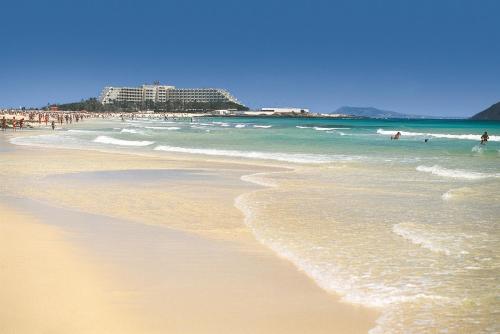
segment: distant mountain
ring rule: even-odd
[[[350,115],[362,117],[375,118],[425,118],[425,116],[409,115],[392,111],[378,109],[373,107],[361,107],[343,106],[332,113],[339,114]]]
[[[500,102],[494,104],[488,108],[483,111],[480,112],[471,117],[470,119],[475,120],[500,120]]]

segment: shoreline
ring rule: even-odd
[[[269,272],[267,279],[244,283],[244,290],[262,289],[277,296],[272,308],[264,307],[264,312],[273,313],[275,308],[281,312],[295,312],[298,319],[294,326],[283,330],[285,320],[262,322],[256,332],[268,333],[285,332],[304,332],[314,319],[323,325],[309,332],[365,332],[374,327],[378,312],[364,307],[341,302],[338,297],[323,290],[287,260],[282,259],[269,249],[257,242],[244,223],[244,215],[233,206],[236,198],[246,192],[258,189],[258,185],[243,184],[242,176],[263,172],[271,172],[281,164],[275,163],[253,165],[252,161],[239,161],[235,163],[208,160],[201,157],[181,157],[172,154],[167,157],[147,157],[123,153],[105,153],[93,151],[27,147],[8,144],[13,146],[7,153],[20,159],[31,159],[48,168],[43,172],[20,168],[16,171],[26,177],[27,182],[35,186],[23,186],[15,191],[19,197],[37,200],[43,199],[45,204],[58,203],[52,210],[78,210],[83,216],[89,212],[122,221],[131,219],[135,228],[146,229],[151,227],[141,227],[144,220],[152,218],[153,224],[161,219],[153,208],[143,207],[148,213],[133,213],[135,207],[127,209],[122,207],[105,210],[97,205],[99,198],[90,200],[85,196],[98,194],[102,189],[98,180],[86,185],[84,191],[79,188],[82,184],[72,183],[67,180],[46,180],[47,175],[83,174],[93,171],[112,171],[121,170],[128,171],[143,167],[147,170],[170,169],[191,170],[195,167],[206,171],[210,170],[223,179],[210,180],[206,175],[202,177],[202,186],[217,190],[215,198],[223,203],[211,203],[198,207],[191,205],[182,208],[174,199],[153,189],[148,191],[136,190],[135,195],[140,198],[157,194],[164,203],[177,203],[172,214],[189,227],[186,233],[200,239],[193,244],[197,247],[204,242],[214,243],[211,247],[224,250],[221,259],[246,260],[245,268],[232,268],[226,264],[221,267],[225,270],[234,270],[244,282],[250,270],[255,275]],[[195,193],[200,190],[200,185],[185,178],[176,176],[177,180],[168,180],[168,184],[173,184],[184,190],[175,194],[190,203],[198,203],[202,200],[210,200]],[[131,189],[127,183],[119,180],[107,185],[107,191],[115,195],[124,190]],[[268,296],[247,296],[249,305],[261,305],[246,311],[250,312],[262,307],[261,302],[269,303]],[[121,269],[131,273],[135,267],[121,258]],[[208,290],[213,289],[220,277],[213,277],[212,283],[203,285]],[[62,190],[68,186],[78,186],[77,195]],[[65,195],[74,197],[69,199],[69,203],[79,203],[73,209],[62,199]],[[214,273],[195,268],[191,269],[208,277]],[[182,230],[173,219],[166,227]],[[76,158],[99,162],[93,165],[83,162],[75,162]],[[202,226],[193,224],[202,218],[209,224]],[[278,272],[283,282],[273,282],[273,278]],[[159,261],[164,258],[157,254],[148,253]],[[16,186],[16,182],[9,181],[4,187]],[[219,304],[231,305],[236,300],[229,300]],[[212,332],[199,327],[196,332]],[[165,278],[163,273],[150,279]],[[100,259],[93,258],[96,264],[102,264]],[[220,226],[221,218],[229,221]],[[197,263],[204,269],[208,263]],[[242,246],[245,250],[241,255],[238,251]],[[127,281],[113,276],[118,282]],[[71,224],[66,223],[65,228],[71,228]],[[129,303],[135,303],[134,298],[130,298]],[[153,309],[157,310],[163,308],[157,305]],[[221,245],[228,242],[232,247]],[[242,283],[231,282],[239,287]],[[157,228],[165,230],[165,227],[151,226]],[[126,195],[117,201],[126,200]],[[84,243],[84,248],[89,248],[88,243]],[[159,319],[148,319],[153,323]],[[138,178],[138,182],[148,184]],[[210,210],[215,211],[205,217]],[[117,244],[115,239],[110,244]],[[218,305],[222,310],[224,305]],[[242,316],[238,313],[232,316]]]

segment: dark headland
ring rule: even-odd
[[[500,120],[500,102],[497,102],[488,108],[476,114],[469,119],[476,120]]]

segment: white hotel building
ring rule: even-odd
[[[100,97],[101,103],[106,104],[117,102],[137,102],[152,101],[162,103],[169,101],[194,102],[233,102],[242,105],[239,101],[226,90],[217,88],[176,88],[175,86],[155,85],[143,85],[139,87],[105,87],[102,91]]]

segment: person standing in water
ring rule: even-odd
[[[391,140],[398,140],[400,138],[401,134],[399,131],[393,136],[391,136]]]
[[[488,140],[489,138],[489,136],[486,130],[483,135],[481,137],[481,142],[480,144],[484,145]]]
[[[51,124],[52,130],[56,129],[55,128],[55,121],[52,121]]]

